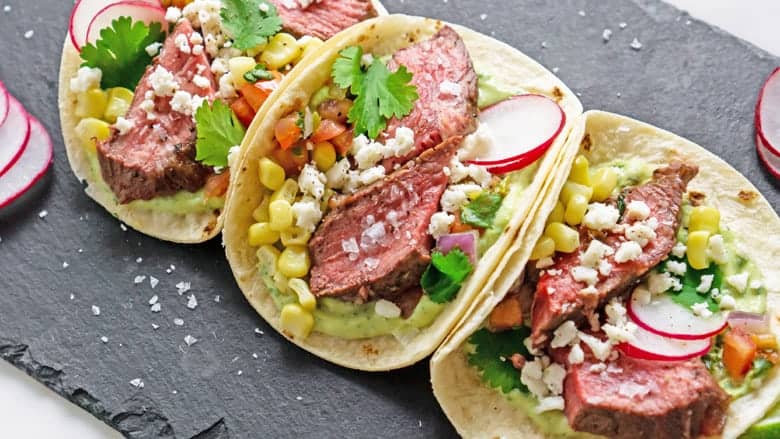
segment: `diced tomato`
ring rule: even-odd
[[[518,326],[522,326],[523,322],[522,308],[519,294],[510,294],[500,303],[494,308],[489,317],[489,328],[494,331],[501,331],[510,329]]]
[[[227,191],[230,180],[230,173],[229,169],[227,169],[220,174],[211,175],[207,180],[204,189],[204,194],[210,198],[223,196]]]
[[[284,168],[285,172],[288,177],[294,177],[300,174],[300,172],[309,160],[309,152],[305,145],[299,143],[293,147],[286,149],[275,149],[272,154],[273,158],[278,164]]]
[[[281,148],[287,150],[302,138],[302,132],[297,123],[298,119],[298,113],[294,113],[281,119],[276,123],[275,130],[275,135],[276,139],[279,143]]]
[[[311,142],[318,143],[331,140],[347,131],[346,126],[338,122],[328,119],[323,119],[317,129],[313,134],[311,138]]]
[[[354,137],[354,132],[351,128],[343,133],[331,139],[330,141],[335,147],[340,156],[345,156],[351,148]]]
[[[239,90],[241,95],[245,98],[251,107],[257,112],[270,95],[277,89],[279,84],[281,81],[281,73],[274,71],[274,79],[264,81],[260,81],[254,84],[248,84],[244,86]]]
[[[231,104],[231,108],[238,118],[240,122],[245,126],[243,127],[249,127],[253,120],[256,113],[253,109],[249,104],[246,99],[242,97],[238,99]]]
[[[473,230],[479,230],[474,227],[468,224],[462,223],[459,212],[456,212],[454,221],[450,227],[450,233],[458,233],[467,232]]]
[[[743,378],[750,369],[757,352],[757,348],[756,344],[748,334],[738,330],[732,330],[725,333],[723,337],[723,364],[731,377],[738,380]]]
[[[338,100],[334,99],[329,99],[320,104],[317,108],[318,112],[323,119],[328,119],[342,123],[346,123],[348,119],[348,114],[352,107],[353,103],[347,99]]]

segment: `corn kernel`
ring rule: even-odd
[[[271,38],[266,48],[260,56],[260,61],[270,70],[278,70],[287,65],[295,62],[300,56],[303,49],[296,39],[292,35],[281,32]]]
[[[272,230],[268,222],[259,222],[261,223],[256,223],[250,226],[248,233],[249,246],[256,247],[263,245],[270,245],[275,243],[279,240],[280,236],[279,232]]]
[[[589,170],[589,163],[586,157],[582,155],[578,155],[575,160],[569,175],[569,181],[587,186],[591,186],[591,182]]]
[[[257,58],[259,63],[259,56],[267,46],[267,41],[259,45],[249,49],[246,50],[248,56],[255,58]]]
[[[564,185],[563,189],[561,193],[560,199],[565,206],[567,206],[572,196],[576,194],[582,195],[586,200],[590,201],[593,191],[591,187],[569,181],[567,181]]]
[[[565,209],[561,201],[557,201],[554,208],[552,212],[548,218],[547,223],[558,222],[564,222],[564,217]]]
[[[268,158],[265,157],[260,159],[259,164],[259,172],[260,182],[267,188],[274,191],[280,189],[284,183],[285,179],[285,171],[281,166]]]
[[[269,215],[270,219],[269,226],[271,230],[279,232],[284,231],[292,227],[293,223],[293,215],[290,202],[283,200],[277,200],[271,202],[269,206]]]
[[[308,231],[299,227],[292,227],[279,233],[282,241],[283,246],[295,246],[293,245],[303,246],[307,245],[311,237],[311,233]]]
[[[689,227],[689,231],[707,231],[712,234],[716,234],[719,232],[720,214],[716,208],[708,206],[697,206],[692,209],[690,216]]]
[[[108,99],[106,108],[103,117],[103,119],[112,124],[115,123],[118,117],[126,115],[133,100],[134,96],[131,90],[121,87],[116,87],[108,90]]]
[[[565,211],[565,222],[570,225],[573,226],[579,225],[582,221],[586,212],[588,206],[588,202],[582,194],[575,194],[570,199]]]
[[[284,200],[292,205],[295,201],[298,190],[298,185],[296,180],[292,179],[286,179],[283,184],[282,187],[271,195],[270,200],[271,203],[278,200]]]
[[[312,54],[318,52],[321,47],[324,43],[322,40],[316,37],[308,36],[303,36],[297,41],[302,48],[302,53],[299,59],[303,59]]]
[[[262,201],[258,207],[254,210],[252,214],[252,218],[257,222],[268,222],[270,218],[269,215],[270,195],[268,194],[264,196]]]
[[[283,250],[277,263],[277,268],[281,273],[289,278],[302,278],[308,274],[310,267],[310,260],[307,248],[304,246],[290,246]]]
[[[75,131],[84,148],[92,152],[96,152],[96,146],[98,142],[108,139],[111,135],[110,126],[107,122],[94,118],[85,118],[80,121],[76,127]]]
[[[553,239],[547,236],[542,236],[536,244],[533,249],[530,258],[532,260],[537,260],[552,256],[555,251],[555,243]]]
[[[314,318],[312,314],[304,309],[298,304],[287,304],[282,309],[280,317],[280,321],[283,332],[287,335],[293,338],[304,339],[308,337],[314,325]]]
[[[555,222],[547,225],[544,234],[552,239],[555,244],[555,250],[564,253],[573,253],[579,246],[579,235],[577,231],[561,223]]]
[[[299,303],[304,310],[309,311],[313,311],[317,305],[316,297],[312,294],[308,285],[304,280],[295,278],[297,279],[290,279],[288,283],[289,288],[298,296]]]
[[[272,277],[275,285],[279,292],[283,294],[288,294],[289,292],[288,282],[288,278],[282,274],[278,270],[274,270]]]
[[[686,254],[687,252],[688,261],[691,267],[698,270],[705,269],[709,266],[709,262],[707,252],[708,242],[710,235],[709,231],[700,230],[698,231],[690,232],[688,236],[687,247]]]
[[[254,58],[241,56],[239,57],[229,58],[228,65],[234,85],[238,89],[248,84],[243,75],[252,70],[258,65]]]
[[[104,115],[108,101],[108,93],[100,89],[92,89],[78,95],[77,99],[77,103],[75,111],[75,115],[79,118],[92,118],[101,119]]]
[[[256,254],[258,261],[258,266],[260,267],[260,271],[267,269],[273,271],[275,271],[278,261],[280,254],[279,250],[274,247],[270,245],[264,245],[257,250]]]
[[[329,142],[322,142],[314,145],[313,156],[313,160],[320,171],[324,172],[330,169],[336,163],[336,152],[334,146]]]
[[[327,212],[329,208],[329,203],[330,199],[337,193],[332,189],[326,187],[324,195],[320,203],[320,208],[322,212]]]
[[[777,350],[778,346],[776,338],[774,334],[768,333],[763,334],[750,334],[753,340],[759,350]]]
[[[603,202],[609,198],[617,185],[618,179],[618,174],[612,167],[606,167],[596,170],[591,179],[591,186],[593,190],[592,200],[598,202]]]

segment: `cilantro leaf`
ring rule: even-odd
[[[474,268],[470,262],[467,255],[459,249],[453,249],[445,255],[438,251],[434,251],[431,258],[431,264],[428,266],[421,279],[421,285],[424,291],[434,303],[445,303],[453,300],[463,282],[471,273]]]
[[[502,204],[503,198],[499,193],[483,192],[479,196],[464,207],[461,213],[461,220],[463,223],[486,229],[492,226],[495,217]]]
[[[689,309],[697,303],[706,302],[709,310],[717,313],[720,309],[718,302],[709,294],[700,293],[696,291],[701,281],[702,276],[707,275],[714,275],[713,279],[711,289],[721,289],[723,280],[723,274],[719,266],[713,263],[708,268],[701,270],[697,270],[688,265],[685,274],[680,280],[684,288],[678,292],[671,290],[668,292],[674,302]],[[674,261],[687,263],[687,259],[683,259],[674,257],[671,257],[661,264],[660,268],[662,272],[668,272],[666,265],[667,261]]]
[[[198,109],[195,116],[197,136],[196,151],[196,159],[209,166],[224,167],[228,165],[227,158],[230,148],[241,144],[246,131],[231,109],[220,100],[216,100],[212,105],[205,103]]]
[[[266,0],[222,0],[223,7],[220,12],[223,27],[233,40],[233,46],[242,50],[252,49],[267,42],[268,38],[279,32],[282,26],[282,20],[278,15],[276,7]]]
[[[468,363],[480,370],[482,380],[492,387],[501,389],[504,394],[516,389],[528,394],[528,389],[521,381],[521,372],[514,368],[509,358],[515,353],[519,353],[529,360],[533,358],[529,353],[523,342],[530,334],[530,330],[526,326],[505,331],[495,333],[483,328],[471,335],[468,341],[474,347],[474,351],[468,354]]]
[[[273,74],[270,73],[263,64],[256,64],[255,68],[245,73],[243,77],[247,82],[251,83],[255,83],[261,80],[268,80],[273,79]]]
[[[621,221],[623,217],[626,206],[625,201],[625,194],[624,192],[620,192],[619,194],[616,202],[617,206],[616,206],[619,212],[619,215],[618,220]]]
[[[362,46],[350,46],[339,52],[339,57],[334,63],[332,70],[332,77],[335,83],[342,89],[349,89],[353,95],[358,95],[362,87],[363,73],[361,66],[361,62],[363,51]]]
[[[101,30],[99,39],[94,44],[90,43],[83,47],[80,55],[84,62],[81,66],[101,69],[102,73],[101,88],[106,89],[116,87],[123,87],[134,90],[145,71],[147,66],[152,62],[152,57],[146,51],[146,47],[163,39],[162,27],[160,23],[152,23],[148,25],[140,21],[135,22],[129,17],[120,17],[113,21],[110,27]]]

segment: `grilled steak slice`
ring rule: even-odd
[[[361,190],[343,201],[339,207],[329,212],[316,231],[309,244],[312,261],[310,287],[315,296],[341,296],[348,300],[366,301],[370,298],[387,298],[391,300],[411,288],[419,285],[420,278],[430,260],[431,237],[427,232],[432,215],[438,211],[440,199],[448,183],[448,178],[443,169],[455,155],[462,139],[458,137],[428,151],[416,160],[382,180]]]
[[[378,15],[369,0],[318,0],[303,9],[296,0],[270,0],[276,7],[283,24],[285,30],[299,37],[306,35],[317,37],[323,40],[329,39],[339,32],[359,22]]]
[[[149,119],[142,104],[153,87],[150,77],[157,66],[161,66],[173,74],[180,90],[211,99],[215,93],[215,82],[206,56],[182,53],[175,41],[179,35],[184,35],[188,40],[194,31],[189,21],[183,19],[167,38],[160,54],[146,71],[135,91],[133,101],[126,117],[134,125],[125,135],[114,129],[110,138],[97,145],[97,152],[103,178],[121,203],[128,203],[137,200],[148,200],[158,196],[171,195],[183,190],[193,192],[202,188],[211,172],[208,168],[195,161],[195,125],[192,116],[175,111],[171,107],[171,97],[154,97],[154,119]],[[201,89],[192,82],[196,74],[209,79],[209,86]]]
[[[475,131],[477,127],[478,105],[477,76],[467,49],[462,39],[452,28],[445,26],[431,38],[396,52],[387,67],[395,72],[402,64],[413,74],[412,83],[416,86],[419,97],[411,113],[401,120],[395,119],[390,120],[385,134],[389,138],[394,137],[396,129],[403,126],[411,129],[415,135],[415,147],[406,157],[388,159],[383,162],[385,168],[389,171],[453,136],[465,136]]]
[[[604,364],[594,359],[587,347],[583,345],[586,356],[584,363],[567,365],[567,374],[564,383],[565,414],[571,427],[575,430],[601,435],[616,439],[669,438],[695,438],[701,435],[715,435],[720,433],[724,424],[728,397],[713,378],[699,358],[681,362],[667,362],[643,360],[620,355],[617,360]],[[553,355],[559,363],[566,364],[568,349],[558,349]]]
[[[639,258],[618,264],[613,255],[606,258],[612,266],[609,276],[601,276],[595,287],[597,294],[581,293],[588,285],[573,278],[572,269],[580,265],[580,252],[586,250],[591,238],[585,225],[581,227],[581,245],[578,251],[556,257],[554,265],[542,273],[536,287],[532,312],[532,336],[535,346],[544,345],[550,332],[557,328],[564,320],[579,320],[591,316],[594,310],[611,298],[624,292],[667,256],[675,244],[682,198],[688,183],[699,172],[697,167],[675,162],[654,172],[652,180],[646,184],[625,191],[626,206],[632,201],[644,201],[650,209],[650,217],[657,219],[656,237],[645,246]],[[625,239],[623,233],[611,231],[599,239],[615,251]],[[620,224],[630,225],[633,221],[623,218]]]

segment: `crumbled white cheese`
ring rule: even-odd
[[[434,239],[437,239],[443,235],[449,233],[450,227],[455,221],[455,217],[451,215],[444,212],[437,212],[431,217],[431,221],[428,230],[429,234],[433,236]]]
[[[588,209],[583,219],[583,224],[593,230],[607,230],[612,229],[616,225],[620,215],[619,211],[615,207],[601,203],[593,203],[588,206]]]
[[[385,146],[385,150],[383,154],[384,158],[397,157],[404,157],[413,149],[415,142],[414,132],[409,128],[403,126],[396,129],[395,136],[394,138],[388,140]]]
[[[379,166],[375,166],[364,171],[359,174],[359,178],[360,184],[365,185],[363,186],[369,185],[384,178],[385,176],[385,168],[380,165]]]
[[[158,42],[154,42],[146,47],[145,50],[147,54],[151,57],[154,57],[158,55],[162,47],[162,43]]]
[[[472,164],[468,166],[468,176],[483,188],[487,188],[490,187],[493,181],[493,176],[485,167]]]
[[[694,304],[691,308],[694,314],[706,318],[712,316],[712,311],[710,311],[706,302],[703,302]]]
[[[349,178],[350,164],[348,158],[344,158],[337,162],[329,169],[325,172],[328,186],[334,189],[342,189],[346,184]]]
[[[622,263],[636,259],[642,254],[642,249],[640,245],[636,242],[632,241],[628,241],[621,244],[616,253],[614,258],[617,263]]]
[[[651,302],[652,296],[649,290],[643,286],[638,286],[634,291],[632,296],[632,300],[636,302],[637,304],[642,305],[647,305]]]
[[[749,274],[746,272],[741,273],[733,275],[726,277],[726,282],[734,288],[740,293],[744,292],[747,287]]]
[[[155,69],[149,76],[149,81],[156,96],[164,97],[165,96],[173,96],[175,92],[179,88],[179,84],[177,83],[173,74],[161,65],[158,65]]]
[[[299,175],[298,181],[298,185],[301,191],[305,195],[309,195],[318,200],[323,198],[325,191],[325,184],[328,180],[325,174],[321,173],[316,167],[311,164],[306,164]]]
[[[572,276],[575,280],[579,282],[583,282],[590,286],[595,285],[598,281],[598,273],[595,269],[581,266],[577,266],[572,268],[571,272]]]
[[[634,341],[635,339],[634,333],[638,326],[632,322],[626,322],[621,325],[603,324],[602,329],[608,337],[611,340],[618,343]]]
[[[549,394],[549,387],[542,381],[544,370],[544,366],[541,357],[535,357],[533,361],[527,361],[521,370],[521,382],[526,385],[526,386],[532,394],[538,398],[543,398]]]
[[[390,319],[397,318],[401,315],[401,309],[394,303],[384,299],[381,299],[376,302],[375,307],[375,313],[380,316]]]
[[[236,145],[234,145],[229,149],[227,157],[228,165],[229,168],[234,168],[238,164],[237,161],[240,155],[240,150],[241,152],[240,146]]]
[[[177,23],[182,16],[182,11],[180,8],[171,6],[167,8],[165,16],[165,20],[170,23]]]
[[[190,45],[189,40],[186,35],[182,34],[178,34],[175,39],[174,42],[179,50],[181,52],[185,54],[191,54],[192,50]]]
[[[217,56],[219,47],[223,46],[227,42],[222,30],[222,22],[220,12],[222,5],[221,0],[196,0],[185,6],[182,11],[182,15],[190,21],[195,28],[199,28],[206,43],[207,51],[211,57]]]
[[[648,205],[643,201],[634,200],[630,202],[626,207],[625,213],[627,218],[641,221],[647,219],[650,214],[650,210]]]
[[[535,408],[536,413],[543,413],[548,411],[559,410],[559,411],[564,410],[565,406],[565,402],[563,396],[550,396],[541,398]]]
[[[669,260],[666,264],[666,268],[669,272],[678,276],[684,276],[687,270],[687,266],[686,262]]]
[[[493,148],[494,138],[488,125],[484,122],[480,122],[476,131],[464,138],[463,142],[458,152],[458,159],[462,162],[479,158]]]
[[[601,260],[599,264],[598,269],[599,273],[603,276],[609,276],[612,270],[613,266],[606,260]]]
[[[544,369],[542,380],[547,386],[551,394],[556,395],[560,395],[563,390],[563,382],[566,375],[566,369],[559,364],[553,363]]]
[[[457,157],[454,157],[447,168],[449,173],[448,175],[450,183],[458,183],[469,177],[469,168],[459,161]]]
[[[232,75],[225,74],[219,78],[219,97],[226,99],[230,99],[237,96],[237,95],[233,81]]]
[[[193,78],[193,84],[199,88],[201,88],[205,89],[210,87],[211,85],[211,81],[207,78],[201,75],[195,75]]]
[[[671,254],[679,258],[684,258],[686,254],[687,248],[685,244],[678,242],[673,248],[671,251]]]
[[[697,293],[708,293],[712,287],[712,284],[714,279],[714,275],[709,274],[707,275],[702,275],[700,278],[700,282],[696,289]]]
[[[99,87],[102,79],[102,72],[99,68],[81,67],[78,71],[76,77],[70,80],[70,90],[75,93],[82,93]]]
[[[322,218],[323,214],[320,208],[320,204],[314,199],[306,197],[296,202],[292,206],[292,212],[296,222],[296,226],[310,233],[314,232],[314,231]]]
[[[656,238],[656,234],[653,228],[641,222],[637,222],[625,228],[624,233],[625,237],[629,240],[638,243],[640,247],[644,247],[652,240]]]
[[[123,117],[119,115],[114,125],[114,129],[115,127],[120,135],[124,135],[128,133],[134,126],[134,122]]]
[[[579,342],[573,345],[568,355],[568,362],[571,364],[581,364],[584,360],[584,352],[581,347]]]
[[[578,330],[574,322],[570,320],[567,320],[556,329],[553,333],[554,336],[550,346],[553,348],[558,348],[570,345],[572,342],[576,342]]]
[[[669,273],[663,272],[665,273],[651,272],[647,279],[647,283],[649,292],[654,295],[662,293],[668,290],[672,287],[672,278]]]
[[[708,254],[712,260],[719,264],[725,264],[728,260],[728,253],[725,245],[724,240],[722,235],[718,234],[710,237],[708,243]]]
[[[192,116],[194,112],[193,111],[193,96],[189,93],[185,91],[180,90],[175,92],[172,99],[170,103],[172,111],[180,113],[187,116]]]
[[[608,359],[612,349],[612,345],[610,341],[603,341],[591,335],[579,331],[579,336],[580,340],[586,344],[590,349],[594,356],[596,358],[600,361],[604,361]]]
[[[364,170],[375,166],[378,162],[384,158],[381,144],[379,143],[370,141],[365,135],[360,135],[353,140],[351,151],[359,169]]]
[[[203,43],[204,41],[202,34],[196,31],[194,31],[191,35],[189,39],[190,43],[194,45],[199,45]]]
[[[453,190],[452,188],[448,188],[443,194],[441,198],[441,206],[444,212],[452,213],[458,211],[469,202],[468,196],[465,192],[458,190]]]
[[[604,257],[614,254],[614,250],[610,247],[597,239],[593,239],[586,250],[581,256],[581,264],[586,267],[597,268]]]
[[[736,302],[733,296],[726,294],[727,295],[722,295],[720,298],[719,304],[721,309],[724,310],[732,310],[736,308]]]

